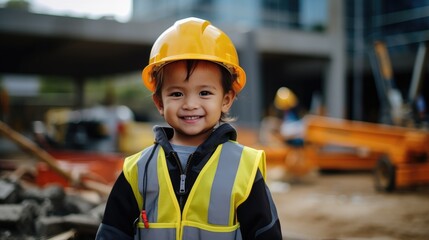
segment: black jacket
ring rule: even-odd
[[[182,210],[189,193],[199,173],[213,153],[218,145],[230,140],[236,140],[237,134],[234,128],[228,124],[221,124],[209,137],[205,142],[201,144],[188,160],[186,167],[182,169],[180,162],[169,141],[173,135],[173,129],[169,128],[159,127],[154,127],[155,137],[155,142],[162,147],[166,155],[167,163],[170,175],[179,204]],[[241,227],[242,236],[244,240],[273,240],[282,239],[280,224],[273,200],[262,176],[260,172],[258,172],[248,199],[239,206],[237,210],[237,217]],[[121,173],[114,185],[108,199],[103,219],[98,231],[96,239],[132,239],[134,234],[134,220],[140,215],[140,210],[136,201],[130,185],[125,178],[123,173]],[[186,189],[185,193],[179,193],[180,174],[186,171]]]

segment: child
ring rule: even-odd
[[[142,76],[145,86],[153,92],[153,100],[159,112],[171,127],[154,126],[155,140],[154,145],[126,159],[124,163],[123,171],[117,180],[108,199],[104,216],[97,234],[97,239],[155,239],[159,240],[192,239],[218,240],[261,239],[273,240],[282,239],[280,225],[275,206],[264,180],[265,174],[265,152],[240,145],[235,141],[237,136],[235,129],[225,121],[231,120],[227,115],[236,96],[245,85],[246,78],[245,73],[238,64],[238,57],[234,46],[228,36],[205,20],[194,18],[188,18],[178,21],[159,36],[152,49],[149,65],[144,68]]]

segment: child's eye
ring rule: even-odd
[[[206,96],[211,95],[211,92],[207,91],[201,91],[200,94],[202,96]]]
[[[169,94],[171,95],[169,96],[176,97],[180,97],[184,95],[180,92],[173,92]]]

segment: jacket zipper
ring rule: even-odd
[[[186,176],[193,154],[190,155],[184,169],[183,169],[179,158],[178,157],[176,152],[174,152],[173,155],[176,162],[179,168],[180,174],[179,194],[179,205],[181,210],[183,209],[184,205],[184,195],[186,192]]]

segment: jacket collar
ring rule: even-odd
[[[217,127],[207,139],[200,145],[198,147],[194,154],[202,157],[214,151],[218,145],[226,142],[230,140],[236,141],[237,137],[237,133],[234,127],[228,123],[224,123]],[[155,135],[155,142],[159,143],[162,146],[167,157],[174,151],[169,141],[173,137],[174,133],[173,128],[169,127],[154,126],[153,130]]]

